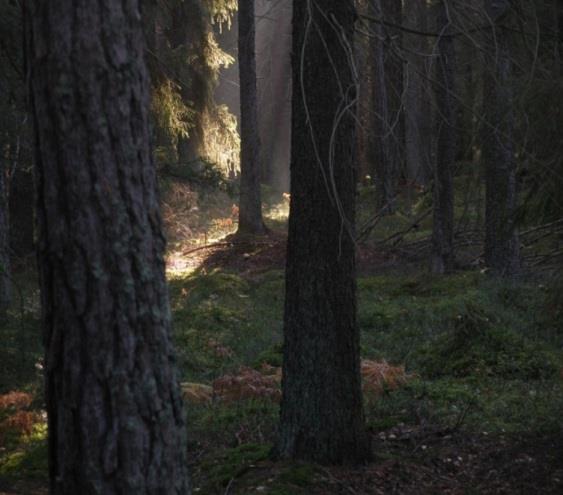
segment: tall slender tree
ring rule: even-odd
[[[239,220],[238,232],[242,234],[260,234],[266,231],[262,216],[261,195],[261,189],[260,142],[257,115],[256,49],[255,42],[255,13],[254,0],[239,0],[239,13],[238,18],[239,34],[238,41],[240,88],[241,122],[241,162]]]
[[[280,433],[276,453],[283,458],[306,459],[324,463],[360,462],[369,458],[370,450],[364,426],[360,371],[359,331],[356,319],[356,298],[354,229],[356,180],[355,161],[355,126],[356,84],[353,60],[353,41],[356,13],[353,0],[327,0],[323,2],[293,0],[293,98],[291,176],[291,200],[287,260],[284,324],[284,352]]]
[[[487,16],[493,24],[490,37],[492,49],[489,56],[490,68],[485,75],[484,111],[486,126],[484,134],[483,151],[486,181],[486,216],[485,261],[493,275],[510,277],[516,274],[520,267],[519,241],[516,222],[517,195],[516,176],[516,164],[514,150],[514,131],[515,123],[511,77],[512,65],[510,50],[510,38],[504,27],[497,25],[496,19],[505,18],[511,7],[508,0],[487,0],[486,10]]]
[[[387,212],[393,212],[395,205],[396,147],[390,104],[388,77],[389,63],[386,63],[386,54],[388,50],[385,26],[381,23],[376,23],[373,27],[374,35],[371,39],[371,54],[372,60],[370,66],[372,70],[371,79],[374,108],[372,113],[373,117],[373,133],[371,143],[371,153],[376,179],[376,183],[378,194],[378,207]],[[383,16],[382,0],[373,0],[370,4],[371,11],[375,17],[379,18]]]
[[[164,273],[164,245],[149,131],[149,84],[144,59],[144,43],[138,1],[33,0],[26,3],[27,54],[36,143],[38,250],[45,350],[46,407],[48,413],[50,494],[190,494],[187,466],[185,417],[174,363],[167,289]]]
[[[11,301],[12,293],[11,271],[9,234],[10,230],[9,225],[9,216],[8,201],[6,187],[6,161],[2,155],[0,149],[0,318],[5,317]]]
[[[431,269],[433,273],[444,273],[453,269],[454,259],[453,239],[454,235],[454,207],[452,169],[454,164],[456,148],[456,140],[454,98],[454,60],[455,56],[453,38],[449,34],[451,24],[448,5],[448,0],[441,0],[438,6],[437,22],[440,35],[437,45],[438,55],[436,63],[436,104],[439,117],[438,128],[436,164],[434,168],[433,199],[433,221]]]

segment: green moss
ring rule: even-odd
[[[243,444],[236,448],[228,449],[221,453],[220,457],[216,458],[212,461],[207,461],[202,467],[207,473],[211,484],[215,486],[219,485],[223,486],[228,484],[231,479],[236,478],[241,475],[252,465],[257,462],[267,459],[271,449],[271,445],[247,444]]]
[[[309,486],[313,482],[315,474],[315,467],[309,464],[300,464],[291,466],[282,472],[278,478],[278,482],[303,488]]]

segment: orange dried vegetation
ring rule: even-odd
[[[22,409],[26,408],[30,406],[33,400],[32,395],[24,392],[17,391],[13,391],[6,394],[0,396],[0,410],[13,409]]]
[[[404,366],[393,366],[386,362],[385,360],[381,361],[363,360],[361,364],[361,372],[363,380],[363,390],[366,395],[378,397],[386,390],[394,390],[404,385],[415,376],[406,372]]]
[[[228,402],[233,402],[248,399],[264,399],[278,401],[281,399],[280,381],[281,381],[281,369],[272,367],[264,368],[262,372],[246,367],[240,367],[238,374],[227,374],[215,380],[212,385],[215,397]]]

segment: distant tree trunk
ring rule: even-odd
[[[372,158],[374,165],[378,195],[378,208],[389,213],[395,209],[395,185],[396,163],[394,135],[390,114],[390,103],[386,73],[386,48],[385,41],[386,31],[382,24],[378,23],[373,25],[374,35],[371,39],[371,51],[373,59],[371,64],[372,72],[373,96],[374,104],[373,115]],[[372,12],[378,19],[382,17],[381,0],[372,0],[371,5]]]
[[[484,131],[483,156],[486,179],[486,218],[485,261],[492,275],[509,277],[515,275],[520,269],[519,239],[516,224],[517,191],[516,182],[516,163],[514,153],[514,116],[511,74],[512,68],[508,33],[500,26],[491,38],[491,42],[495,49],[491,50],[490,70],[485,73],[485,91],[484,104],[486,127]],[[502,10],[502,1],[489,0],[487,7],[489,18],[493,19],[510,7],[506,1]]]
[[[362,462],[369,458],[370,450],[364,426],[360,370],[359,330],[356,319],[356,300],[354,228],[356,178],[355,163],[355,109],[356,87],[352,65],[355,12],[353,0],[327,0],[322,3],[293,0],[293,78],[294,86],[292,127],[291,196],[287,261],[284,324],[284,351],[280,434],[276,452],[282,458],[304,459],[324,463]]]
[[[404,33],[403,38],[403,43],[406,49],[407,62],[404,78],[406,89],[405,120],[405,143],[406,175],[410,188],[416,184],[426,185],[430,177],[431,171],[431,112],[428,107],[427,102],[429,98],[425,72],[425,56],[428,52],[425,39],[419,35]],[[427,24],[427,4],[418,0],[406,0],[404,10],[406,14],[406,27],[424,32],[428,31]]]
[[[144,58],[144,44],[138,1],[118,2],[107,0],[92,2],[37,0],[27,2],[27,53],[35,129],[37,200],[38,249],[45,350],[46,409],[48,414],[50,494],[190,494],[187,466],[185,416],[173,358],[167,287],[164,274],[164,241],[156,188],[156,177],[149,136],[149,84]]]
[[[5,317],[8,308],[11,302],[12,294],[10,251],[10,229],[9,212],[6,182],[6,160],[0,155],[0,319]]]
[[[447,36],[449,21],[446,0],[442,0],[438,7],[438,30],[445,35],[438,39],[438,52],[436,78],[436,102],[439,120],[438,129],[437,155],[434,175],[432,253],[431,268],[432,272],[441,274],[453,270],[454,262],[453,238],[454,234],[454,204],[452,170],[455,161],[456,145],[455,114],[453,98],[454,92],[454,50],[452,37]]]
[[[239,28],[238,45],[240,84],[241,120],[241,165],[240,188],[239,221],[238,232],[242,234],[262,234],[267,230],[262,219],[261,190],[260,142],[257,115],[256,53],[255,40],[255,27],[254,0],[239,0],[238,24]]]
[[[403,174],[405,141],[403,100],[404,86],[403,77],[404,71],[402,55],[402,34],[401,30],[390,25],[401,26],[403,22],[403,15],[402,0],[381,0],[384,19],[389,23],[385,29],[386,36],[385,51],[385,71],[387,91],[387,95],[389,102],[389,121],[392,132],[391,141],[392,161],[392,175],[395,183]]]
[[[193,162],[201,157],[204,146],[205,133],[203,117],[208,108],[213,97],[213,87],[210,82],[211,76],[208,72],[208,67],[204,59],[207,55],[206,50],[209,40],[210,28],[208,24],[209,14],[202,0],[182,0],[172,9],[171,26],[168,36],[172,46],[175,50],[184,49],[185,65],[178,70],[181,89],[180,91],[183,102],[189,102],[195,116],[192,122],[188,137],[182,137],[178,139],[177,151],[179,163],[185,165]]]
[[[291,26],[292,9],[291,1],[287,0],[276,2],[269,0],[259,0],[260,11],[255,13],[258,20],[256,46],[261,48],[257,52],[257,81],[259,98],[258,109],[258,118],[261,140],[261,161],[263,169],[263,181],[278,191],[285,192],[289,191],[289,171],[291,131]]]

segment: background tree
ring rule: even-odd
[[[144,43],[138,1],[117,4],[108,0],[83,4],[69,0],[54,3],[46,0],[27,2],[27,54],[37,149],[36,159],[38,243],[45,349],[46,408],[48,413],[50,489],[53,494],[101,493],[108,494],[186,494],[190,492],[187,469],[185,419],[173,358],[167,290],[164,274],[164,247],[149,132],[149,83],[144,62]]]
[[[439,36],[437,43],[436,78],[436,104],[439,117],[437,135],[437,150],[433,188],[433,218],[431,270],[435,273],[444,273],[453,269],[454,259],[454,228],[453,167],[455,160],[456,140],[454,98],[454,71],[455,55],[451,30],[450,6],[446,0],[442,0],[438,5],[437,21]]]
[[[488,52],[488,60],[494,69],[486,72],[484,102],[484,113],[485,121],[483,141],[483,157],[486,173],[486,215],[485,260],[493,275],[511,276],[517,273],[520,267],[519,242],[516,223],[517,197],[515,149],[513,142],[514,138],[515,118],[512,84],[512,62],[510,48],[510,37],[504,26],[497,25],[497,20],[508,15],[510,8],[510,2],[503,0],[488,0],[486,8],[487,17],[492,24],[488,40],[495,49]]]
[[[365,430],[360,379],[359,331],[356,319],[355,251],[354,232],[356,173],[354,160],[356,85],[353,68],[353,41],[356,13],[353,0],[330,0],[323,3],[295,0],[293,4],[293,100],[291,178],[291,200],[287,254],[282,396],[279,439],[276,452],[280,457],[305,459],[326,463],[361,462],[369,458],[370,450]]]
[[[262,169],[261,164],[260,141],[257,116],[256,49],[255,40],[255,15],[254,0],[239,0],[239,9],[238,22],[239,30],[238,43],[240,86],[241,117],[240,121],[241,131],[241,164],[239,218],[238,232],[242,234],[260,234],[266,231],[262,216],[261,185]]]

